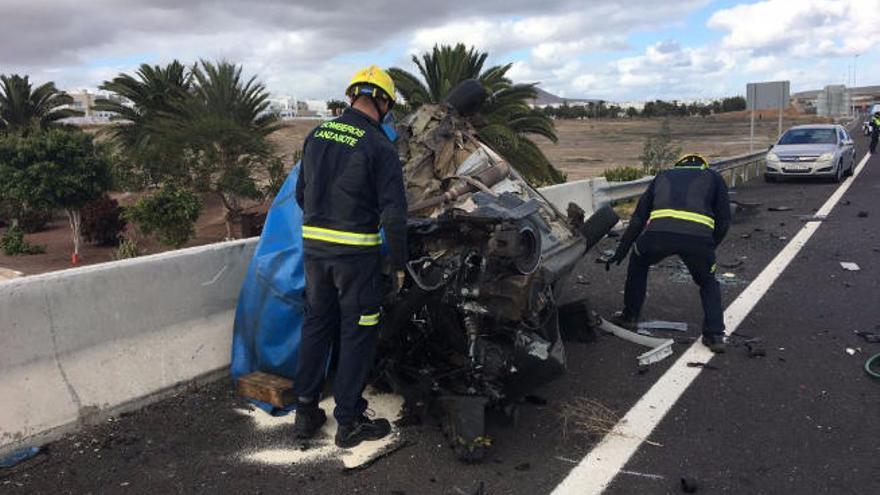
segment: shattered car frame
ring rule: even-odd
[[[570,206],[567,217],[531,186],[500,156],[482,142],[464,114],[485,99],[473,82],[465,82],[453,91],[445,104],[422,106],[398,125],[398,150],[402,159],[410,213],[408,229],[410,260],[406,265],[407,281],[402,291],[385,302],[385,317],[373,382],[401,394],[405,400],[405,416],[420,416],[428,411],[440,416],[443,427],[458,457],[466,461],[480,460],[491,441],[484,434],[484,413],[490,407],[514,417],[517,402],[535,388],[560,375],[565,370],[565,354],[560,332],[559,299],[566,275],[590,248],[610,230],[619,219],[609,207],[584,222],[582,210]],[[465,104],[456,105],[455,96],[466,92]]]

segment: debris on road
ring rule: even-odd
[[[746,338],[740,341],[735,345],[740,345],[740,343],[745,346],[748,352],[748,358],[762,357],[766,357],[766,350],[762,344],[761,344],[763,340],[759,338]]]
[[[27,447],[25,448],[19,449],[0,459],[0,468],[7,468],[12,467],[37,455],[41,451],[40,447]]]
[[[696,493],[698,486],[696,480],[693,478],[685,477],[681,477],[680,481],[680,485],[683,492],[688,493]]]
[[[620,419],[617,413],[600,402],[596,400],[583,397],[579,397],[562,404],[559,413],[562,423],[562,432],[563,438],[567,438],[570,433],[587,435],[593,438],[601,438],[611,432]]]
[[[791,207],[787,206],[771,206],[773,207],[768,207],[767,211],[776,212],[782,212],[791,211],[792,209]]]
[[[857,217],[862,218],[867,218],[869,215],[870,214],[866,211],[859,211],[857,215]]]
[[[686,367],[696,368],[700,368],[714,370],[719,370],[720,368],[710,364],[702,362],[688,362]]]
[[[876,333],[868,332],[864,331],[860,331],[856,330],[858,331],[854,331],[855,334],[863,338],[866,342],[871,343],[880,343],[880,334]]]
[[[738,259],[730,262],[718,262],[718,265],[722,267],[722,268],[733,269],[737,268],[743,265],[744,261],[743,257]]]
[[[716,278],[720,284],[727,285],[740,285],[747,284],[748,281],[739,277],[733,272],[726,272],[716,277]]]
[[[240,377],[237,381],[238,394],[246,398],[267,403],[282,410],[287,408],[295,402],[295,396],[293,390],[293,381],[287,378],[259,371]]]
[[[689,326],[684,322],[675,322],[659,320],[651,320],[653,321],[641,322],[637,325],[639,330],[656,330],[663,331],[665,330],[683,332],[687,332]]]
[[[619,470],[620,474],[628,475],[650,479],[658,480],[662,480],[666,479],[664,476],[655,474],[645,473],[627,470]]]
[[[853,262],[840,262],[840,266],[845,270],[850,271],[859,271],[860,269],[859,265],[857,263]]]
[[[672,346],[674,342],[672,339],[664,339],[642,335],[625,329],[611,323],[603,319],[599,328],[624,340],[651,348],[651,350],[638,356],[639,364],[644,366],[658,362],[664,359],[672,354]]]
[[[855,349],[851,348],[846,348],[845,350],[847,354],[848,354],[851,356],[855,355],[857,351]]]
[[[386,458],[399,451],[414,444],[415,442],[407,440],[395,444],[391,444],[385,447],[381,453],[372,456],[362,463],[351,467],[344,467],[345,472],[363,470],[371,466],[381,459]]]
[[[823,221],[827,219],[827,215],[797,215],[796,218],[803,222]]]

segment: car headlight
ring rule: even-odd
[[[818,157],[817,161],[820,162],[827,162],[832,161],[834,157],[834,153],[832,152],[826,152]]]
[[[775,153],[771,152],[767,154],[766,159],[769,162],[780,162],[779,158]]]

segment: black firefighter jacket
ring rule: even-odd
[[[713,241],[715,246],[721,243],[728,231],[731,220],[728,189],[722,177],[716,171],[703,167],[678,166],[659,172],[641,197],[618,247],[618,253],[625,254],[642,231],[665,232],[703,238]]]
[[[348,108],[340,117],[323,123],[313,130],[305,141],[296,190],[296,199],[303,211],[303,236],[305,254],[313,256],[327,257],[378,251],[380,245],[379,228],[382,227],[390,250],[391,268],[401,270],[407,260],[406,219],[407,208],[401,163],[394,147],[377,122],[356,109]]]

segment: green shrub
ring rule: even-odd
[[[201,205],[199,198],[188,190],[172,185],[166,185],[154,195],[140,199],[132,206],[126,209],[125,217],[136,223],[143,233],[147,235],[155,234],[158,241],[163,244],[176,248],[183,246],[195,233],[194,225],[199,216]]]
[[[45,246],[35,245],[31,244],[24,239],[24,232],[18,225],[7,229],[3,236],[0,239],[0,249],[2,249],[3,253],[9,256],[20,255],[28,255],[45,253]]]
[[[107,196],[88,202],[83,208],[82,225],[82,235],[88,241],[104,246],[117,246],[120,241],[120,234],[128,224],[122,215],[122,210],[117,201]]]
[[[139,244],[133,239],[122,237],[119,242],[117,249],[113,252],[113,258],[116,260],[128,259],[137,257],[143,254]]]
[[[644,175],[642,168],[627,166],[623,166],[610,169],[606,169],[603,173],[603,176],[609,181],[615,182],[636,180],[642,178]]]
[[[644,145],[640,157],[643,167],[644,173],[648,175],[655,175],[660,171],[673,165],[681,153],[681,147],[672,145],[671,131],[668,119],[665,119],[658,134],[647,139]]]

